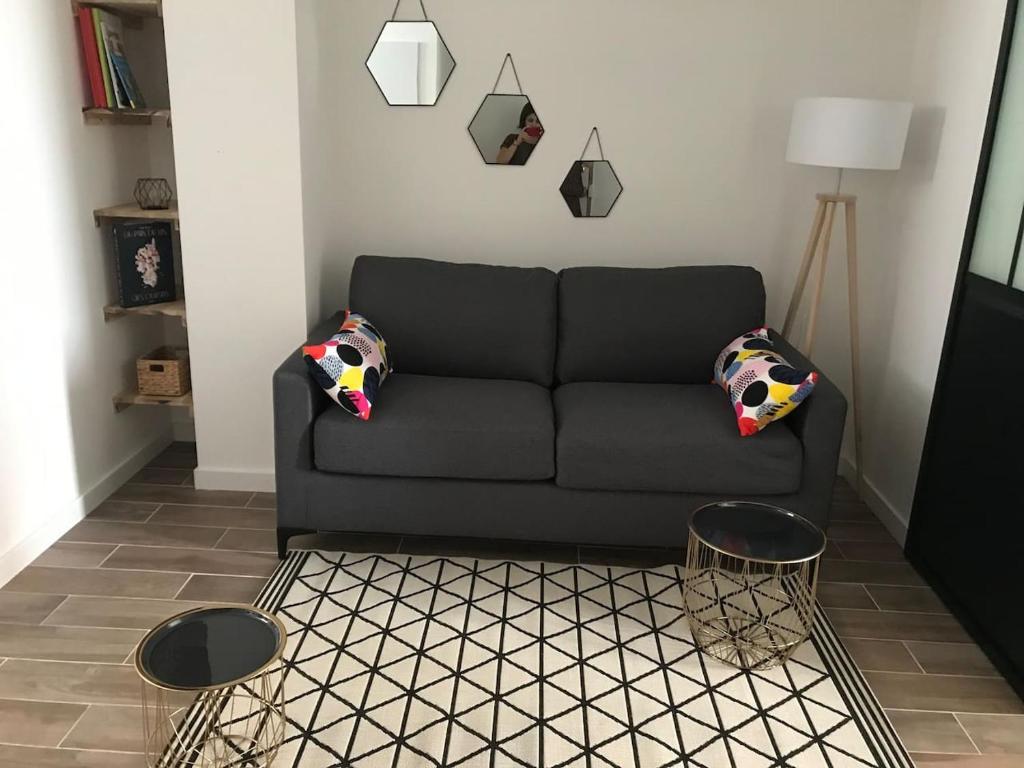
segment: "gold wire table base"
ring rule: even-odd
[[[142,691],[145,742],[147,761],[152,768],[168,768],[172,766],[194,766],[198,768],[255,768],[270,766],[283,740],[285,728],[283,666],[277,665],[240,684],[199,692],[191,706],[183,701],[182,692],[159,688],[143,680]]]
[[[684,595],[684,607],[695,643],[699,649],[726,663],[745,669],[763,669],[783,664],[809,635],[813,624],[818,558],[794,563],[774,563],[751,560],[724,553],[708,545],[691,530],[688,543]]]

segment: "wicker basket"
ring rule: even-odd
[[[138,389],[140,394],[164,396],[182,396],[190,390],[190,374],[188,354],[186,349],[163,346],[137,360]]]

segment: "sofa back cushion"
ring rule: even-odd
[[[549,387],[553,381],[557,312],[557,275],[548,269],[510,267],[442,262],[415,258],[359,256],[353,267],[350,286],[350,309],[369,317],[388,341],[389,352],[395,372],[443,376],[527,380]]]
[[[760,273],[753,268],[734,266],[688,266],[657,269],[594,267],[571,268],[561,271],[559,285],[559,321],[557,375],[559,382],[600,381],[697,384],[711,382],[715,360],[724,345],[737,336],[765,323],[765,291]]]

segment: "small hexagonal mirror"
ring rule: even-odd
[[[574,217],[604,217],[609,213],[622,191],[622,187],[610,163],[605,160],[578,160],[573,163],[559,190]]]
[[[510,165],[525,165],[544,133],[544,128],[529,98],[523,94],[510,94],[490,93],[484,99],[469,125],[469,131],[482,157],[487,164]]]
[[[384,26],[366,62],[367,67],[389,105],[431,106],[436,103],[455,66],[455,62],[435,25],[430,21],[387,21]]]

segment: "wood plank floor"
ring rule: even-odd
[[[121,768],[143,766],[138,681],[130,663],[133,648],[145,630],[167,616],[206,601],[251,602],[275,567],[274,494],[204,491],[193,489],[194,445],[178,443],[168,449],[0,591],[0,767],[17,768],[63,766]],[[1024,765],[1024,705],[905,560],[898,546],[846,483],[839,481],[834,498],[829,546],[818,597],[920,767],[933,768],[1007,768]],[[658,564],[679,558],[679,552],[446,539],[327,535],[292,539],[292,546],[359,551],[426,553],[625,564]]]

